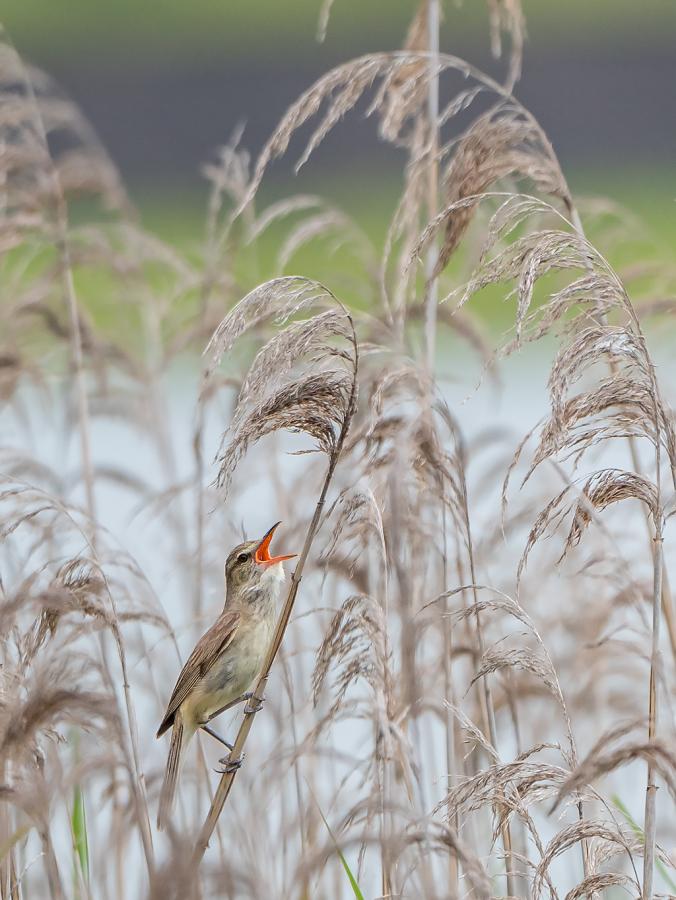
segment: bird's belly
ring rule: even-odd
[[[206,721],[219,710],[236,699],[248,690],[259,672],[269,645],[269,629],[259,627],[243,634],[217,659],[194,692],[194,700],[193,713],[198,721]]]

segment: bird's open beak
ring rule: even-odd
[[[260,565],[267,567],[289,559],[294,558],[297,554],[282,555],[271,557],[269,551],[269,547],[276,529],[282,523],[278,522],[271,527],[262,539],[255,553],[255,561]]]

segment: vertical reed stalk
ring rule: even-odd
[[[456,706],[456,695],[452,669],[453,647],[453,635],[448,616],[450,609],[448,597],[444,597],[443,606],[443,654],[444,694],[445,698],[450,697],[452,704]],[[444,715],[445,751],[447,775],[446,790],[450,785],[450,780],[456,775],[456,753],[455,738],[456,716],[446,705]],[[440,485],[442,495],[442,521],[443,553],[441,562],[442,576],[442,584],[446,585],[448,581],[448,560],[446,510],[446,498],[443,492],[443,481]],[[449,882],[454,893],[458,893],[459,879],[459,866],[457,857],[451,853],[449,857]],[[459,834],[459,817],[457,809],[453,811],[452,824],[455,831]]]
[[[302,857],[307,858],[307,828],[305,820],[305,809],[303,801],[303,797],[298,749],[299,745],[297,727],[297,716],[295,706],[293,690],[293,681],[289,661],[285,653],[280,654],[284,682],[289,700],[289,707],[291,730],[293,745],[293,761],[294,783],[298,816]],[[300,893],[301,898],[306,898],[310,896],[308,875],[304,873]]]
[[[459,443],[458,452],[460,458],[459,473],[461,478],[462,494],[462,511],[467,539],[467,548],[473,603],[475,612],[476,634],[479,655],[479,659],[483,658],[485,651],[481,618],[478,605],[479,601],[477,590],[477,582],[467,488],[465,473],[465,457],[464,448]],[[483,691],[483,702],[482,706],[491,743],[497,753],[498,747],[497,732],[494,707],[488,676],[484,675],[481,680]],[[511,896],[516,896],[513,868],[512,840],[509,822],[507,819],[502,828],[502,838],[505,855],[505,872],[507,893]]]
[[[58,175],[54,172],[54,179],[57,191],[58,248],[61,261],[62,277],[67,301],[71,335],[71,343],[77,401],[80,444],[86,499],[86,506],[89,518],[89,529],[92,543],[95,547],[96,536],[95,531],[96,513],[93,470],[91,456],[90,417],[83,357],[82,341],[73,276],[67,237],[67,213],[65,199],[58,180]]]
[[[0,847],[11,847],[10,837],[12,833],[11,812],[11,806],[7,803],[3,803],[0,809]],[[0,861],[0,896],[1,900],[5,900],[9,896],[8,891],[11,875],[9,861],[9,856],[6,854]],[[9,764],[5,761],[2,766],[1,778],[4,783],[7,778],[6,769]]]
[[[428,174],[428,215],[431,222],[438,213],[438,197],[439,193],[438,172],[439,131],[438,127],[439,107],[439,50],[440,0],[428,0],[427,13],[429,60],[427,108],[428,114],[428,151],[429,155]],[[433,373],[436,345],[436,328],[438,293],[438,280],[434,275],[438,259],[438,249],[435,241],[432,241],[427,252],[425,271],[426,287],[425,310],[425,328],[426,360],[428,371]]]
[[[20,883],[18,878],[16,862],[16,850],[13,846],[9,853],[10,867],[10,900],[20,900]]]
[[[56,856],[50,834],[48,825],[44,824],[39,831],[42,846],[49,889],[52,900],[64,900],[65,896],[58,867]]]
[[[662,439],[659,410],[659,390],[654,370],[651,365],[655,436],[655,478],[656,500],[654,515],[654,527],[655,531],[653,557],[652,633],[649,687],[649,715],[648,734],[649,740],[656,739],[659,707],[659,652],[661,605],[663,598],[663,571],[664,567],[663,544],[663,515],[661,501],[661,443]],[[644,839],[643,900],[652,900],[655,858],[656,832],[656,794],[657,790],[654,767],[648,763],[644,823]],[[640,326],[636,320],[636,326],[640,333]]]
[[[656,737],[658,714],[660,607],[662,592],[663,554],[663,540],[661,529],[657,525],[654,543],[653,597],[652,610],[652,640],[649,691],[649,712],[648,735],[650,741]],[[644,862],[642,899],[652,900],[655,857],[656,831],[656,796],[657,788],[653,766],[648,764],[644,824]]]

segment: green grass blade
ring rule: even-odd
[[[72,816],[71,817],[71,824],[75,851],[79,860],[81,873],[87,883],[89,880],[89,858],[88,839],[86,823],[86,816],[83,792],[77,784],[74,789]]]
[[[337,840],[314,795],[310,790],[321,817],[334,844],[336,851],[344,869],[355,897],[358,900],[364,900],[364,896],[356,879],[351,870],[347,861],[338,844]]]
[[[644,841],[644,832],[640,825],[634,820],[626,806],[617,794],[612,794],[612,802],[625,819],[628,824],[643,844]],[[669,875],[665,866],[659,859],[656,859],[656,866],[662,877],[671,890],[676,892],[676,884]]]

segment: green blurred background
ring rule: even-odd
[[[93,2],[89,0],[4,0],[3,23],[21,54],[51,73],[86,112],[118,166],[147,224],[166,237],[188,243],[201,236],[206,185],[199,168],[245,122],[243,144],[255,155],[290,101],[331,65],[368,51],[401,47],[416,0],[335,0],[325,43],[316,40],[320,0],[180,0]],[[540,119],[553,142],[574,189],[611,196],[645,219],[648,233],[668,253],[674,236],[676,121],[674,110],[676,75],[676,2],[672,0],[523,0],[528,32],[522,80],[515,93]],[[376,124],[354,114],[338,127],[295,186],[291,184],[293,155],[274,171],[268,188],[273,195],[316,189],[341,201],[377,239],[396,200],[403,157],[376,141]],[[491,57],[486,2],[446,0],[441,49],[465,57],[499,78],[505,65]]]

